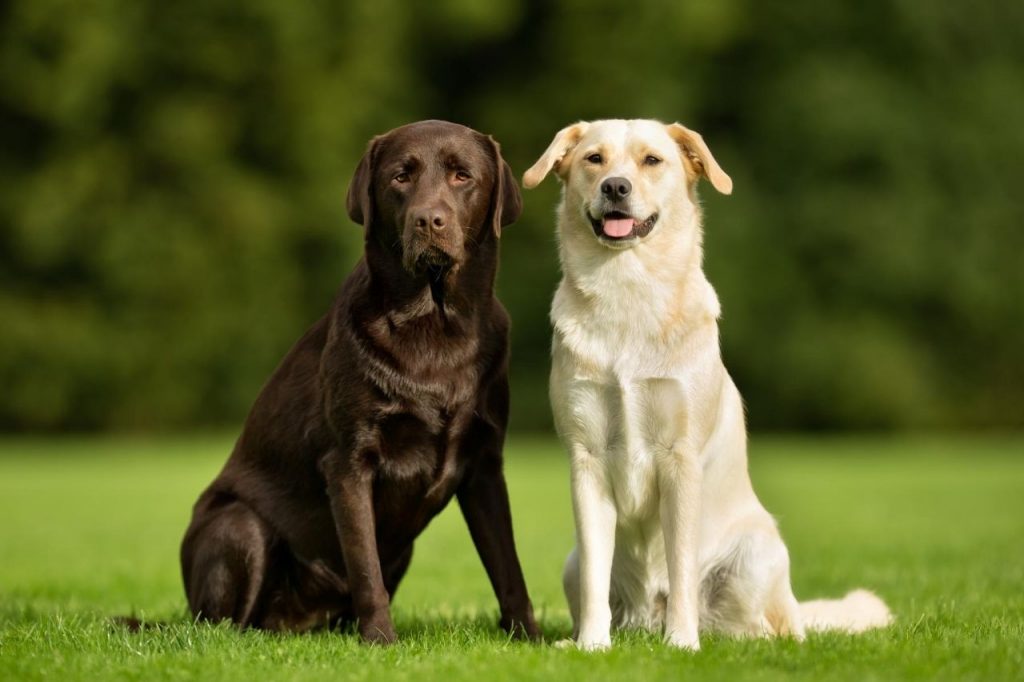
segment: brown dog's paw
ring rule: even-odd
[[[517,617],[502,617],[499,624],[501,628],[512,636],[515,640],[528,640],[537,642],[542,640],[542,634],[534,619],[532,612],[528,612],[525,616]]]
[[[358,630],[364,643],[378,645],[387,645],[394,644],[398,638],[393,625],[388,617],[382,618],[375,618],[360,622]]]

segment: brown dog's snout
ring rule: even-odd
[[[449,216],[447,211],[437,208],[428,210],[414,212],[413,221],[415,227],[420,230],[425,230],[429,227],[439,231],[445,229],[449,222]]]
[[[403,262],[406,268],[413,272],[421,272],[424,267],[453,266],[460,261],[463,248],[463,238],[459,226],[458,214],[445,202],[432,201],[412,204],[407,211],[405,221],[405,233],[403,239]]]

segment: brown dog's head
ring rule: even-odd
[[[510,169],[493,139],[467,127],[443,121],[422,121],[397,128],[373,139],[358,166],[348,191],[347,208],[350,219],[366,227],[368,244],[371,240],[400,258],[404,269],[416,277],[427,276],[437,279],[440,275],[463,265],[479,245],[488,239],[488,233],[498,236],[502,227],[515,221],[521,213],[521,196]]]

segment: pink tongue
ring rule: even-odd
[[[635,221],[631,218],[605,218],[603,224],[603,230],[606,235],[610,237],[619,238],[629,235],[633,228]]]

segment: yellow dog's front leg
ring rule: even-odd
[[[695,651],[699,650],[699,528],[701,505],[702,470],[697,449],[680,442],[659,460],[660,515],[664,537],[669,585],[666,613],[665,638],[668,643],[679,648]]]

